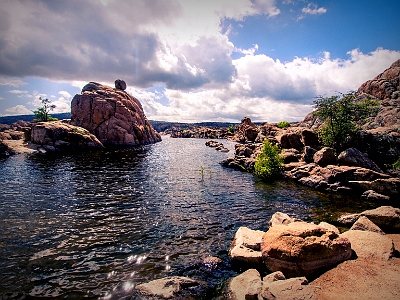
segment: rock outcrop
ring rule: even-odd
[[[104,148],[101,142],[92,134],[86,129],[68,124],[61,121],[57,121],[55,122],[47,122],[33,123],[31,131],[31,143],[38,144],[44,146],[46,151],[63,150],[92,149],[96,149]]]
[[[120,89],[115,89],[95,82],[91,82],[83,87],[81,94],[74,95],[71,105],[71,124],[82,127],[86,129],[97,137],[104,145],[125,146],[130,146],[155,143],[161,141],[161,137],[154,129],[144,114],[141,103],[134,97]]]
[[[262,238],[265,232],[258,230],[252,230],[246,227],[240,227],[236,233],[234,239],[231,244],[229,251],[229,255],[233,261],[247,264],[252,265],[256,265],[261,263],[262,259],[262,255],[260,249]]]

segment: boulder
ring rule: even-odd
[[[253,123],[249,117],[244,117],[239,125],[234,137],[233,136],[232,140],[243,143],[248,142],[253,142],[257,139],[259,132],[259,130],[255,124]]]
[[[314,161],[314,156],[317,151],[316,149],[312,148],[309,146],[305,146],[304,153],[304,154],[303,158],[306,163],[313,163]]]
[[[373,190],[378,193],[383,195],[397,197],[400,195],[400,178],[380,178],[372,181],[358,180],[349,180],[348,185],[356,189],[363,191]]]
[[[115,88],[123,91],[125,90],[127,86],[126,87],[126,82],[122,80],[118,79],[115,82]]]
[[[263,280],[263,285],[265,285],[271,283],[275,281],[281,280],[285,280],[286,278],[282,272],[281,271],[277,271],[272,273],[271,273],[264,277]]]
[[[317,225],[319,226],[327,230],[328,230],[332,231],[338,235],[340,234],[340,233],[339,229],[335,226],[326,222],[321,222]]]
[[[375,192],[376,191],[370,190],[366,190],[361,196],[362,199],[370,200],[375,201],[379,201],[386,202],[390,200],[390,197],[388,196],[383,195]]]
[[[91,149],[98,149],[103,148],[102,143],[92,134],[87,130],[83,128],[64,123],[60,121],[56,121],[54,122],[45,122],[35,123],[32,125],[31,136],[31,142],[35,144],[39,144],[46,147],[51,150],[53,149],[64,150]]]
[[[305,129],[301,131],[302,141],[304,145],[304,146],[315,147],[319,145],[318,137],[314,131],[307,129]]]
[[[258,296],[262,288],[262,284],[261,277],[258,271],[254,269],[250,269],[245,272],[233,278],[230,282],[228,286],[228,295],[229,299],[236,300],[258,300]]]
[[[381,234],[385,234],[377,225],[370,221],[367,217],[363,216],[361,216],[353,225],[350,229],[351,230],[369,231],[374,232]]]
[[[261,247],[263,261],[268,269],[273,272],[276,271],[282,271],[286,277],[306,276],[314,273],[334,266],[350,258],[351,256],[351,245],[348,239],[339,237],[336,233],[311,223],[301,222],[294,222],[287,225],[279,225],[273,226],[263,235]]]
[[[12,148],[10,148],[8,144],[2,140],[0,140],[0,157],[7,157],[13,155],[17,154],[16,153]]]
[[[393,256],[394,252],[394,247],[392,239],[389,237],[376,232],[356,230],[349,230],[340,235],[342,236],[340,237],[348,239],[351,243],[351,247],[354,251],[358,258],[387,260]]]
[[[340,225],[349,227],[351,226],[360,218],[361,214],[347,214],[340,216],[336,221],[336,223],[340,224]]]
[[[294,222],[297,220],[294,218],[292,218],[288,215],[284,213],[280,212],[277,212],[273,214],[269,222],[268,223],[269,226],[282,225],[286,225],[290,223]]]
[[[115,89],[95,82],[91,82],[83,87],[81,94],[74,95],[71,105],[71,124],[77,126],[83,127],[93,134],[105,145],[126,146],[130,146],[155,143],[161,141],[161,137],[154,129],[144,114],[142,106],[139,100],[120,89]]]
[[[257,230],[252,230],[246,227],[240,227],[236,233],[234,239],[231,244],[229,251],[229,255],[233,261],[243,263],[256,265],[261,263],[262,259],[260,258],[262,257],[260,249],[262,239],[264,232]]]
[[[141,284],[136,286],[136,291],[140,294],[146,297],[146,299],[156,298],[157,299],[161,298],[164,299],[190,299],[204,295],[206,293],[207,287],[205,283],[185,277],[173,276],[152,281],[148,283]]]
[[[314,287],[308,285],[308,280],[304,277],[297,277],[284,280],[280,280],[274,281],[270,283],[264,284],[263,282],[262,290],[258,299],[267,300],[285,300],[290,299],[294,300],[307,299],[317,299],[315,296]]]
[[[281,155],[284,159],[284,163],[287,164],[293,162],[299,162],[299,161],[301,157],[298,150],[291,148],[293,149],[283,149]]]
[[[395,208],[391,206],[382,206],[375,209],[365,211],[360,214],[366,217],[370,220],[385,232],[400,232],[400,208]]]
[[[293,148],[298,150],[302,150],[304,148],[304,144],[302,143],[300,135],[296,133],[292,132],[290,133],[286,133],[277,138],[280,144],[283,149],[289,149]]]
[[[338,157],[338,163],[344,165],[352,166],[356,166],[368,169],[374,170],[374,171],[382,173],[382,170],[370,159],[366,153],[363,153],[355,148],[350,148],[341,152]]]
[[[335,164],[336,162],[336,154],[334,149],[329,147],[325,147],[315,153],[313,157],[314,162],[319,165],[322,166],[326,166],[330,164]]]

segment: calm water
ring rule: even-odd
[[[278,210],[309,221],[328,221],[335,218],[342,212],[358,212],[378,205],[326,195],[284,181],[271,184],[262,183],[250,174],[224,168],[217,163],[234,153],[221,153],[204,145],[205,139],[173,139],[163,136],[163,141],[154,145],[136,148],[65,155],[41,156],[16,156],[0,161],[0,299],[49,297],[68,298],[119,298],[130,294],[136,284],[171,275],[182,275],[207,281],[211,287],[218,286],[227,278],[236,274],[228,262],[227,251],[237,229],[242,226],[266,231],[268,219]],[[220,271],[212,273],[204,271],[200,266],[202,259],[209,255],[221,257],[224,263]],[[235,144],[223,141],[232,150]],[[204,167],[203,175],[198,171]]]

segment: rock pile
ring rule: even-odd
[[[211,140],[210,140],[206,142],[205,145],[212,148],[216,148],[214,149],[221,152],[229,152],[229,149],[225,148],[227,147],[224,147],[223,143],[217,141]]]
[[[123,91],[126,86],[123,81],[116,80],[116,89],[97,83],[91,82],[84,86],[81,93],[74,96],[71,105],[71,124],[77,126],[83,127],[96,136],[104,145],[125,146],[130,146],[155,143],[161,141],[161,137],[154,129],[144,114],[141,104],[136,98]]]

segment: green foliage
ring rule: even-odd
[[[234,133],[235,130],[233,125],[231,125],[228,127],[228,131],[231,133]]]
[[[395,170],[400,170],[400,156],[397,161],[394,163],[393,162],[392,168]]]
[[[322,120],[324,124],[320,129],[318,133],[323,145],[335,148],[338,151],[343,149],[347,140],[352,137],[355,137],[360,129],[357,123],[364,120],[376,110],[379,104],[369,98],[361,101],[356,101],[356,94],[352,92],[349,93],[337,95],[329,97],[318,97],[314,102],[315,111],[314,115]]]
[[[265,179],[270,179],[279,176],[283,172],[284,166],[284,159],[280,156],[281,150],[277,145],[273,145],[269,140],[265,139],[263,143],[263,147],[262,151],[256,159],[254,168],[255,170],[255,174]]]
[[[39,99],[41,100],[42,106],[36,110],[33,111],[34,115],[35,115],[34,120],[34,122],[42,122],[55,121],[59,119],[53,118],[51,117],[49,113],[51,111],[56,107],[54,104],[51,104],[51,100],[48,100],[50,99],[40,97]]]
[[[290,125],[291,124],[287,121],[280,121],[282,122],[278,122],[277,125],[278,128],[285,129],[289,127]]]

